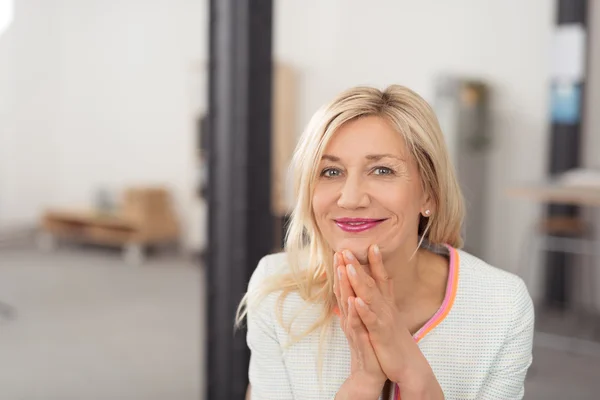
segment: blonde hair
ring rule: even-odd
[[[285,274],[270,276],[245,295],[238,309],[235,323],[239,326],[248,311],[252,312],[263,298],[275,292],[279,292],[276,313],[279,323],[290,333],[290,346],[319,328],[322,343],[336,303],[333,287],[333,252],[320,233],[315,221],[312,208],[312,198],[318,174],[317,169],[324,150],[330,139],[344,123],[365,116],[378,116],[386,120],[403,138],[419,169],[423,188],[431,197],[435,211],[430,218],[420,217],[419,235],[433,245],[446,243],[454,247],[462,247],[461,230],[464,211],[463,199],[438,121],[430,105],[411,89],[398,85],[393,85],[382,91],[369,87],[356,87],[346,91],[315,113],[301,137],[297,146],[291,163],[296,199],[286,237],[285,248],[288,257],[289,269]],[[322,305],[322,312],[313,324],[303,332],[292,332],[291,327],[294,319],[307,307],[316,303]],[[290,321],[284,323],[282,310],[285,298],[294,291],[305,301],[305,307]],[[319,368],[322,359],[319,355]]]

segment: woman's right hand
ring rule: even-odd
[[[351,375],[341,387],[336,399],[350,398],[355,399],[378,399],[387,378],[382,370],[370,341],[368,332],[356,310],[356,298],[348,277],[344,263],[343,254],[335,253],[334,258],[334,290],[340,312],[340,324],[349,344],[351,351]]]

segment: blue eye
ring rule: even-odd
[[[328,178],[331,178],[339,176],[341,173],[338,169],[334,168],[326,168],[321,172],[320,176]]]
[[[374,174],[377,175],[391,175],[395,172],[391,169],[386,167],[376,167],[374,170]]]

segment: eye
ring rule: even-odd
[[[373,172],[376,175],[393,175],[394,173],[395,172],[391,169],[387,167],[379,166],[374,169]]]
[[[332,178],[336,177],[340,175],[341,175],[341,171],[339,169],[335,168],[326,168],[324,169],[323,169],[320,175],[321,177]]]

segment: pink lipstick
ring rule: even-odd
[[[357,233],[365,231],[369,229],[373,228],[385,220],[386,219],[379,219],[357,218],[340,218],[334,220],[337,226],[341,229],[346,232],[353,233]]]

